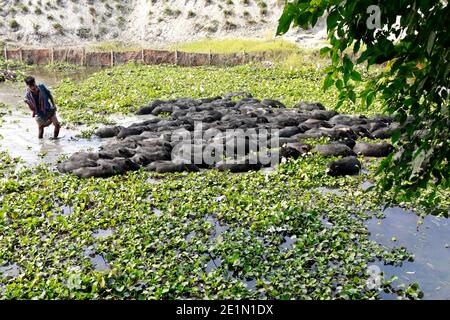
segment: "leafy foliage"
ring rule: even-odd
[[[82,82],[66,80],[61,83],[55,91],[59,109],[65,120],[71,123],[81,122],[91,125],[98,123],[108,123],[109,116],[116,113],[128,114],[136,111],[142,105],[156,99],[169,99],[181,97],[191,97],[195,98],[217,96],[228,92],[249,91],[256,97],[269,97],[281,100],[291,107],[301,101],[319,101],[328,106],[332,105],[337,96],[332,94],[325,97],[322,92],[320,80],[323,76],[315,65],[307,65],[290,70],[281,67],[271,68],[266,68],[260,65],[249,65],[226,68],[220,67],[203,67],[189,68],[167,65],[153,66],[125,65],[98,72]],[[349,112],[355,110],[349,107]]]
[[[449,146],[450,114],[449,102],[450,42],[449,32],[450,20],[448,1],[418,1],[410,0],[382,2],[379,7],[381,24],[378,29],[370,27],[372,1],[363,0],[353,1],[324,0],[320,1],[297,0],[286,4],[283,15],[280,19],[277,34],[284,34],[292,24],[305,28],[316,25],[318,18],[327,13],[327,27],[330,46],[323,48],[321,52],[331,57],[332,65],[325,70],[324,90],[334,85],[340,92],[338,106],[347,100],[359,102],[369,108],[377,98],[381,99],[386,111],[395,115],[402,125],[393,135],[392,139],[397,151],[380,164],[379,172],[383,177],[379,185],[383,191],[393,190],[393,195],[400,195],[406,199],[415,198],[426,188],[432,189],[426,202],[427,206],[434,206],[439,200],[439,193],[450,186]],[[386,64],[385,70],[367,81],[365,90],[358,93],[354,84],[364,79],[356,68],[360,64],[368,68],[379,64]]]
[[[142,171],[106,179],[81,180],[69,175],[61,175],[44,166],[16,170],[16,159],[12,159],[5,153],[0,153],[0,177],[4,180],[0,187],[0,226],[3,232],[0,247],[0,298],[39,299],[232,299],[243,298],[258,299],[369,299],[378,297],[379,290],[367,288],[368,266],[375,261],[398,265],[412,256],[402,247],[383,247],[370,239],[364,221],[374,217],[383,217],[376,192],[363,192],[361,181],[374,178],[370,175],[335,179],[324,174],[329,159],[313,156],[290,161],[271,174],[259,172],[237,175],[213,171],[190,174],[170,174],[162,176]],[[407,298],[417,298],[419,291],[416,284],[409,284],[409,290],[397,290],[390,279],[385,279],[380,288]],[[323,192],[321,187],[339,188],[339,192]],[[367,163],[368,168],[373,168],[373,164]]]

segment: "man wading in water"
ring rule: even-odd
[[[26,77],[25,82],[28,87],[27,92],[25,96],[25,101],[28,105],[33,113],[33,117],[35,117],[38,125],[39,133],[39,139],[43,139],[44,128],[50,126],[53,122],[54,128],[54,139],[58,139],[60,128],[60,124],[56,116],[56,105],[54,101],[53,97],[49,90],[43,84],[37,85],[35,79],[32,77]]]

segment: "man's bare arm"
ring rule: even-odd
[[[24,101],[28,106],[32,112],[33,111],[34,111],[33,107],[32,106],[28,101]]]

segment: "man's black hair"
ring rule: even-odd
[[[35,78],[31,76],[29,76],[24,79],[24,80],[27,85],[35,85],[36,83]]]

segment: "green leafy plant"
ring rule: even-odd
[[[15,266],[15,274],[7,277],[0,276],[0,298],[9,299],[174,299],[180,298],[201,299],[265,298],[270,299],[376,299],[379,293],[378,289],[367,289],[368,261],[378,259],[385,263],[396,264],[412,257],[404,248],[385,248],[370,240],[363,222],[374,214],[379,214],[379,199],[374,192],[363,192],[357,187],[365,177],[332,178],[325,174],[327,159],[316,156],[290,161],[280,166],[270,178],[260,172],[237,175],[213,171],[190,174],[169,174],[162,177],[142,170],[111,178],[82,180],[70,175],[61,175],[45,165],[17,170],[19,161],[0,151],[0,176],[3,182],[0,186],[0,220],[3,230],[0,246],[0,266]],[[418,285],[405,283],[406,290],[397,287],[390,281],[384,281],[380,286],[406,298],[417,299],[421,297]],[[322,186],[339,189],[341,193],[324,193],[317,189]],[[326,228],[322,223],[323,218],[334,223]],[[250,279],[254,282],[253,288],[245,285]]]
[[[13,19],[14,20],[10,20],[9,22],[9,26],[13,31],[17,31],[20,27],[20,25],[17,21]]]
[[[77,36],[83,39],[87,39],[91,37],[91,29],[89,28],[79,28],[77,31]]]
[[[369,108],[379,98],[387,112],[395,115],[396,119],[401,122],[401,127],[393,133],[392,139],[397,151],[381,163],[378,173],[382,175],[379,187],[385,191],[392,191],[393,196],[401,195],[406,199],[417,198],[425,189],[432,189],[428,194],[427,205],[431,207],[435,206],[442,194],[442,189],[450,188],[450,139],[449,74],[450,48],[448,41],[449,24],[448,19],[448,3],[444,1],[404,1],[384,2],[378,6],[369,7],[372,3],[365,1],[319,1],[298,0],[286,3],[276,34],[284,34],[292,24],[305,28],[316,25],[318,18],[328,11],[327,26],[330,45],[321,50],[322,54],[331,56],[332,65],[324,71],[327,75],[324,81],[324,89],[334,86],[340,91],[338,106],[349,100],[354,103],[359,102]],[[355,85],[362,80],[362,75],[357,65],[368,67],[387,63],[386,69],[368,79],[365,90],[357,91]]]
[[[59,34],[62,35],[64,34],[64,28],[60,23],[56,23],[52,25],[53,29]]]

